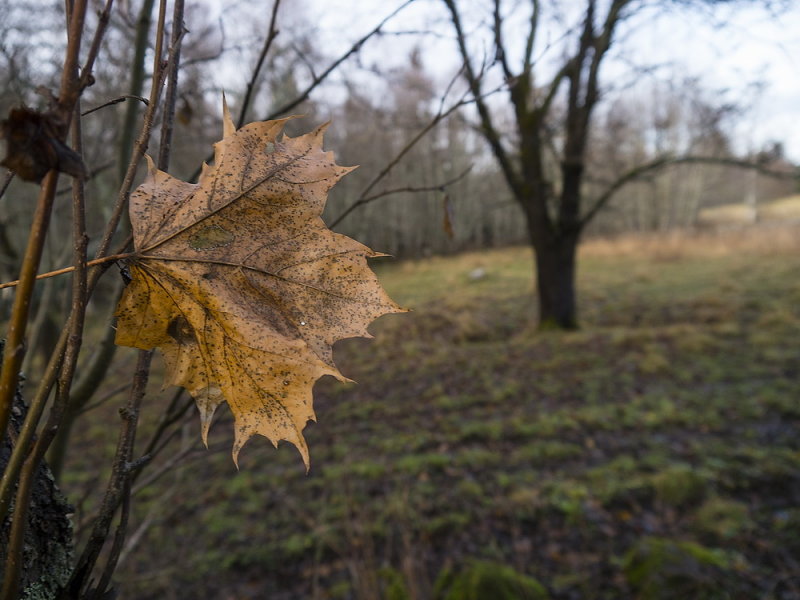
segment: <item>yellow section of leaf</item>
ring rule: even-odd
[[[234,462],[247,439],[258,433],[276,443],[286,439],[297,446],[308,468],[308,450],[301,430],[313,418],[312,389],[315,380],[326,374],[345,380],[334,365],[331,346],[336,340],[357,336],[369,337],[366,326],[380,315],[403,311],[386,294],[367,264],[367,257],[381,256],[362,244],[327,229],[320,218],[329,189],[352,168],[336,166],[332,153],[321,150],[324,126],[298,138],[278,137],[285,120],[250,123],[237,132],[226,110],[224,139],[216,144],[214,166],[205,166],[198,185],[182,182],[150,165],[148,178],[131,196],[130,215],[134,233],[135,257],[130,264],[131,280],[118,306],[116,344],[145,349],[160,348],[167,364],[167,383],[185,387],[195,398],[200,414],[204,442],[216,407],[227,400],[235,419]]]

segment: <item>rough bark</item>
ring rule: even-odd
[[[536,290],[539,311],[538,324],[540,330],[556,329],[571,330],[578,328],[578,320],[576,286],[576,265],[579,231],[567,232],[556,230],[542,225],[529,216],[528,223],[531,245],[534,251]]]
[[[71,567],[73,534],[69,515],[73,510],[59,490],[48,467],[43,463],[37,474],[27,515],[27,524],[24,542],[23,565],[20,584],[21,598],[27,600],[48,600],[55,597],[69,578]],[[9,540],[10,524],[14,514],[13,505],[10,514],[0,528],[0,579],[4,568]],[[10,426],[17,433],[24,419],[26,409],[19,389],[14,397]],[[0,448],[0,467],[4,470],[12,450],[11,435],[6,435]]]

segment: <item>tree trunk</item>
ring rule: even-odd
[[[545,240],[532,236],[536,267],[537,294],[539,302],[539,330],[556,329],[572,330],[578,328],[575,281],[577,244],[579,236],[575,234],[556,234],[547,235]]]
[[[72,552],[72,527],[68,516],[73,510],[59,491],[47,466],[43,462],[36,477],[27,514],[27,527],[25,532],[20,585],[21,597],[27,600],[47,600],[55,597],[70,576]],[[13,512],[0,527],[0,579],[4,570]],[[27,410],[18,391],[14,398],[10,427],[18,433]],[[11,443],[7,434],[0,445],[0,472],[5,468],[12,450]]]

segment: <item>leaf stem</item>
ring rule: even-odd
[[[83,266],[89,267],[111,262],[122,260],[136,256],[138,252],[130,252],[106,256],[88,261]],[[38,280],[52,277],[72,272],[76,270],[75,265],[36,275],[35,279]],[[0,289],[3,289],[20,286],[21,279],[0,284]]]

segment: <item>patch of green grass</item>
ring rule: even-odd
[[[690,465],[682,464],[674,464],[652,476],[651,481],[657,501],[667,506],[678,507],[699,502],[705,494],[707,489],[707,479],[702,472],[699,472]]]
[[[755,526],[750,518],[748,505],[743,502],[717,496],[713,496],[707,499],[692,515],[693,527],[698,533],[707,535],[720,541],[724,541],[750,530]]]
[[[565,462],[570,459],[580,457],[584,452],[584,448],[574,443],[557,441],[543,440],[543,441],[531,443],[517,448],[512,452],[509,460],[513,464],[521,463],[530,466],[536,466],[549,463],[554,463]]]
[[[549,596],[545,587],[535,579],[517,572],[510,566],[493,562],[473,560],[457,573],[447,569],[440,575],[435,587],[434,596],[439,600],[547,600]]]
[[[439,472],[444,470],[452,461],[452,457],[442,453],[425,453],[421,454],[409,454],[401,458],[395,463],[394,468],[398,471],[408,475],[417,476],[424,473]]]
[[[623,571],[628,581],[636,592],[636,597],[645,600],[667,600],[675,598],[692,598],[700,600],[726,600],[734,597],[731,573],[736,559],[729,553],[721,549],[704,547],[694,542],[654,537],[648,537],[640,541],[625,556],[622,562]]]

